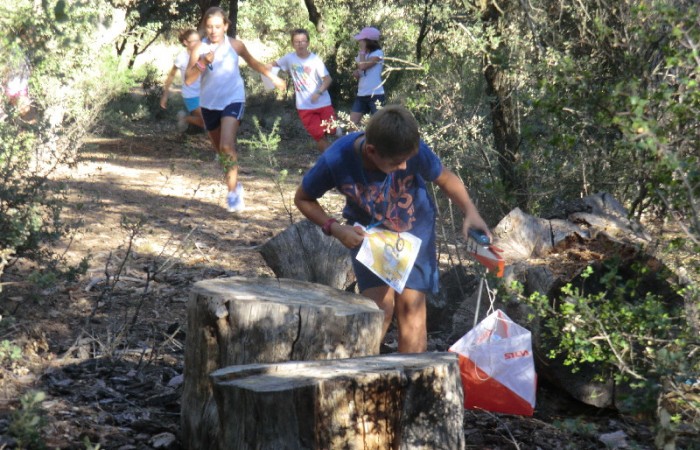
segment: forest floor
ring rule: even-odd
[[[77,226],[54,248],[74,265],[89,255],[87,273],[76,280],[45,288],[29,277],[33,265],[21,260],[7,270],[2,298],[1,338],[21,348],[21,359],[0,359],[0,449],[17,447],[74,449],[99,447],[113,449],[181,448],[178,434],[187,302],[190,286],[199,280],[231,276],[260,277],[274,276],[256,249],[300,217],[290,201],[302,173],[312,165],[317,155],[312,143],[305,135],[292,108],[280,128],[282,143],[274,161],[255,155],[249,146],[241,145],[241,180],[245,187],[247,212],[236,218],[225,210],[225,192],[220,169],[204,133],[177,134],[173,120],[133,123],[128,130],[106,129],[91,138],[81,151],[76,165],[57,174],[56,181],[64,183],[70,192],[63,219]],[[467,410],[464,429],[468,449],[596,449],[627,445],[637,449],[653,448],[653,430],[643,421],[579,404],[547,386],[539,386],[537,411],[533,417],[519,417]],[[250,120],[244,124],[239,139],[251,139],[255,132]],[[331,194],[325,206],[340,212],[341,199]],[[32,404],[28,392],[45,392],[45,400]],[[274,180],[279,168],[288,169],[288,177],[277,184]],[[606,438],[618,444],[604,444]]]

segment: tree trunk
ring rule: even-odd
[[[221,440],[225,449],[352,449],[459,450],[464,448],[463,415],[463,391],[456,355],[451,353],[426,353],[422,354],[380,356],[340,360],[227,367],[212,373],[214,395],[220,412]]]
[[[323,32],[324,28],[323,22],[322,20],[322,16],[316,5],[315,0],[303,0],[307,8],[309,21],[314,24],[315,28],[319,33]]]
[[[227,33],[229,37],[236,38],[237,32],[238,3],[238,0],[231,0],[229,3],[229,13],[228,17],[230,24]]]
[[[208,376],[214,370],[231,365],[324,359],[347,358],[378,354],[384,313],[370,300],[358,295],[315,284],[285,279],[249,279],[234,276],[233,278],[201,281],[193,286],[188,308],[188,325],[184,364],[185,378],[181,406],[182,442],[187,449],[217,449],[218,412],[211,396],[211,384]]]
[[[514,196],[518,207],[526,210],[528,205],[528,190],[524,178],[517,172],[520,156],[520,145],[521,139],[517,125],[518,121],[516,103],[513,90],[507,73],[495,61],[506,59],[507,55],[499,55],[498,52],[506,52],[501,48],[496,48],[493,53],[485,55],[484,74],[487,85],[487,95],[492,99],[490,103],[493,136],[498,158],[500,176],[506,192]],[[484,26],[493,30],[495,36],[500,36],[500,26],[499,22],[502,18],[502,10],[508,7],[508,2],[499,2],[500,8],[491,4],[482,12],[482,19]]]
[[[324,235],[319,227],[307,220],[295,223],[279,234],[265,243],[259,251],[267,264],[273,271],[278,278],[287,278],[321,284],[339,289],[347,289],[355,280],[349,251],[336,239]]]

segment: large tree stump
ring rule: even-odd
[[[352,269],[350,253],[337,239],[324,235],[319,227],[306,219],[295,223],[260,247],[260,253],[267,264],[279,278],[286,278],[317,283],[341,289],[347,289],[355,280],[354,273]]]
[[[218,415],[211,394],[210,373],[216,369],[232,365],[357,357],[378,354],[384,313],[370,300],[355,294],[312,283],[283,279],[252,279],[234,277],[225,279],[202,281],[194,284],[188,306],[188,324],[184,363],[184,382],[181,408],[182,440],[185,448],[210,450],[217,447]]]
[[[313,449],[381,450],[390,449],[461,450],[465,445],[463,427],[463,393],[456,353],[425,353],[421,354],[393,355],[326,361],[238,366],[223,368],[212,373],[215,398],[220,411],[221,441],[226,449],[292,450]]]

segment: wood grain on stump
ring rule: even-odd
[[[212,373],[215,397],[220,412],[221,442],[226,449],[319,449],[378,450],[393,449],[458,450],[464,448],[463,417],[463,392],[456,355],[452,353],[424,353],[420,354],[398,354],[350,359],[237,366],[223,368]]]
[[[188,306],[188,323],[184,362],[185,377],[181,407],[181,418],[184,447],[191,449],[216,449],[218,422],[216,406],[211,397],[211,384],[208,376],[214,370],[232,365],[360,357],[379,354],[383,316],[383,312],[370,300],[361,296],[321,285],[286,279],[254,279],[234,277],[223,279],[201,281],[194,284]]]

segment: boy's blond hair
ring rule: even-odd
[[[400,105],[388,105],[376,112],[370,119],[365,131],[366,139],[367,144],[372,144],[376,149],[380,157],[387,158],[406,156],[412,154],[418,149],[420,137],[417,122],[412,114],[404,107]]]

